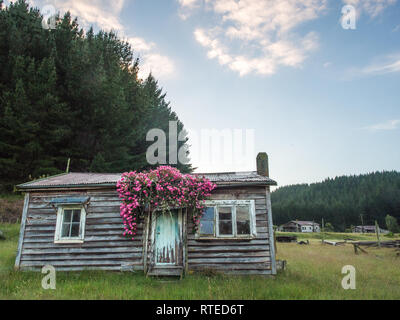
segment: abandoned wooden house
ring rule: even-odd
[[[279,231],[288,232],[301,232],[305,233],[320,232],[320,226],[319,224],[312,221],[302,221],[294,220],[282,225],[278,228]]]
[[[116,184],[121,174],[67,173],[18,185],[18,190],[25,192],[25,197],[16,264],[16,268],[24,270],[38,270],[46,265],[52,265],[59,271],[69,271],[89,269],[128,271],[141,271],[149,275],[181,275],[190,271],[209,270],[233,274],[276,274],[276,267],[270,194],[270,187],[277,183],[269,178],[268,157],[264,152],[257,156],[257,171],[253,172],[201,174],[217,185],[206,205],[205,212],[201,219],[201,228],[196,232],[185,208],[177,209],[170,215],[156,215],[150,212],[138,225],[135,241],[122,235],[124,231],[120,214],[120,200],[116,191]]]

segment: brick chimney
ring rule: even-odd
[[[257,157],[257,172],[259,175],[269,177],[269,170],[268,157],[267,153],[263,152],[261,153],[259,153]]]

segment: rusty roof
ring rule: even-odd
[[[16,187],[20,190],[25,190],[65,188],[70,188],[77,187],[81,188],[90,187],[113,187],[121,177],[120,173],[66,173],[49,177],[21,184]],[[236,185],[240,184],[259,185],[278,185],[275,181],[267,177],[259,175],[255,172],[226,172],[224,173],[194,173],[194,175],[203,176],[218,185]]]
[[[284,225],[291,223],[294,223],[302,226],[305,225],[318,225],[320,224],[315,222],[309,221],[305,221],[293,220],[289,222]]]

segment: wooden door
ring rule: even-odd
[[[175,210],[170,213],[156,213],[156,217],[154,235],[154,244],[155,266],[179,266],[182,262],[182,246],[181,213]]]

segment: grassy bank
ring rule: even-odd
[[[288,260],[288,269],[274,278],[251,276],[240,277],[222,276],[189,275],[181,281],[162,281],[146,278],[142,274],[106,272],[93,272],[57,273],[57,290],[42,290],[41,285],[42,273],[14,272],[13,268],[18,237],[19,225],[8,225],[0,224],[0,229],[4,231],[8,240],[0,242],[0,299],[212,299],[372,299],[400,299],[400,258],[397,258],[393,249],[367,249],[369,254],[355,255],[351,245],[337,247],[322,245],[314,239],[309,246],[301,246],[294,243],[278,244],[278,258]],[[356,290],[344,290],[341,286],[342,275],[341,270],[344,265],[353,265],[356,269]]]

